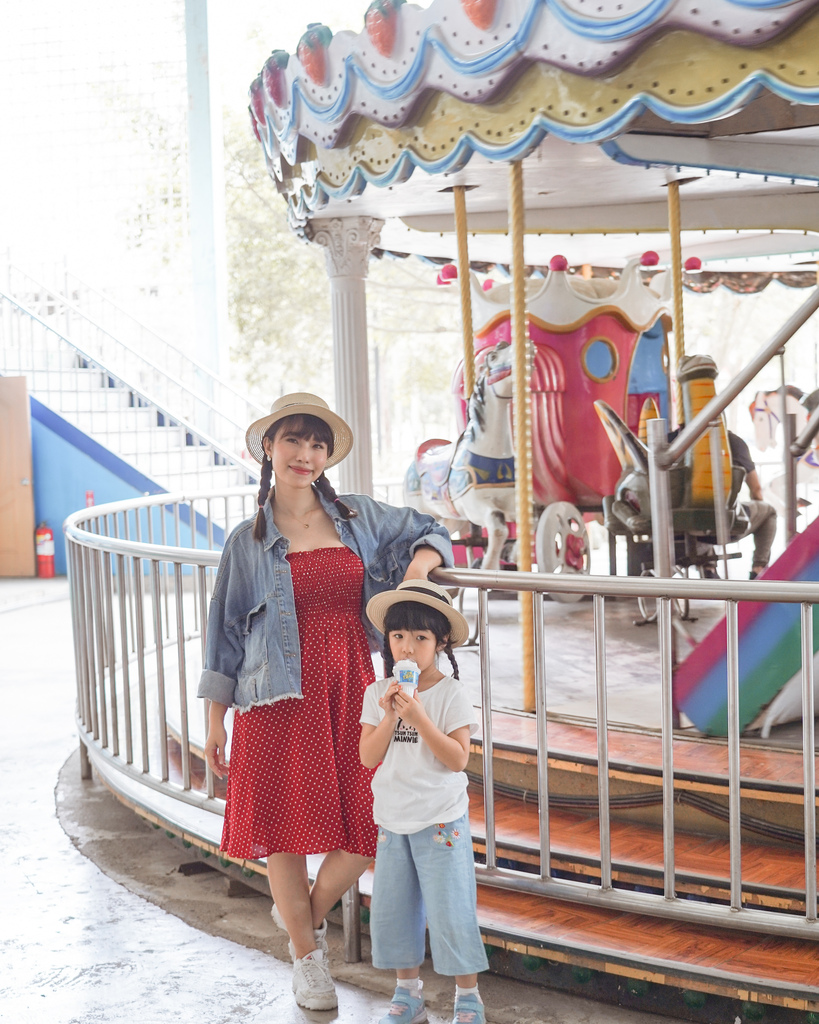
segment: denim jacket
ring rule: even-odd
[[[205,664],[197,695],[245,711],[251,707],[302,696],[300,649],[291,571],[287,557],[289,542],[276,527],[269,501],[264,508],[267,532],[263,543],[253,539],[254,518],[234,528],[223,550],[208,614]],[[369,599],[381,591],[394,588],[401,581],[417,547],[430,546],[443,557],[445,567],[453,565],[449,533],[430,516],[406,507],[400,508],[381,503],[365,495],[343,496],[344,502],[359,513],[354,519],[344,520],[335,505],[318,495],[324,509],[333,519],[341,541],[363,560],[364,570],[362,620],[374,650],[381,640],[363,612]]]

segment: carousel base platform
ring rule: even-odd
[[[772,936],[628,912],[478,882],[479,921],[493,972],[592,998],[696,1021],[732,1020],[819,1021],[819,941]],[[743,903],[804,915],[805,890],[802,845],[801,752],[756,745],[742,748]],[[676,894],[682,898],[719,903],[728,902],[729,882],[727,749],[723,741],[685,736],[674,742]],[[650,730],[609,731],[613,887],[662,893],[661,757],[659,736]],[[551,871],[557,879],[600,879],[596,730],[588,724],[549,721]],[[493,722],[497,858],[500,865],[530,875],[539,872],[535,732],[533,716],[496,711]],[[222,818],[138,785],[92,749],[88,751],[97,773],[117,797],[168,835],[236,879],[267,893],[265,866],[261,861],[232,861],[218,851]],[[485,857],[480,735],[470,757],[470,813],[477,864]],[[371,874],[361,878],[362,922],[368,922]],[[171,772],[181,776],[178,745],[171,741]],[[194,757],[193,787],[205,785],[201,763]],[[318,868],[320,857],[310,858],[311,874]]]

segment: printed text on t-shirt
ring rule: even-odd
[[[415,728],[406,725],[400,717],[395,729],[393,737],[393,742],[402,743],[418,743],[418,733]]]

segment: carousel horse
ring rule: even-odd
[[[469,400],[467,425],[459,439],[453,443],[436,439],[426,441],[418,448],[415,459],[406,472],[403,497],[409,506],[431,514],[452,532],[467,528],[470,522],[486,529],[488,538],[483,560],[483,568],[497,570],[500,566],[501,553],[508,536],[508,523],[515,516],[515,488],[514,455],[510,418],[510,406],[513,393],[511,350],[508,342],[500,342],[486,355],[472,395]]]
[[[759,391],[749,407],[754,426],[756,447],[762,452],[777,447],[777,432],[782,419],[782,405],[781,390]],[[795,430],[797,434],[804,428],[811,412],[819,400],[819,391],[807,395],[794,385],[786,385],[786,414],[794,414],[796,418]],[[811,447],[796,462],[796,484],[819,485],[819,456],[815,447]],[[778,515],[785,516],[785,489],[786,477],[784,472],[772,480],[767,488],[766,497],[776,509]]]

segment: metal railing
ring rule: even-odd
[[[441,583],[477,591],[486,841],[485,865],[475,866],[481,883],[626,911],[768,934],[817,939],[816,830],[814,747],[813,606],[819,603],[819,584],[548,575],[535,573],[438,570],[434,577]],[[255,511],[254,494],[250,489],[219,494],[159,496],[85,509],[70,516],[65,525],[73,616],[77,682],[77,724],[82,745],[93,763],[109,779],[124,778],[218,817],[224,814],[224,803],[214,796],[214,779],[207,769],[202,785],[194,783],[194,755],[205,734],[205,708],[191,709],[204,651],[207,604],[219,559],[218,547],[231,527]],[[538,874],[499,865],[495,825],[492,675],[490,659],[492,632],[488,596],[490,590],[528,593],[538,609],[545,593],[593,594],[593,674],[595,679],[600,857],[600,881],[558,878],[551,868],[549,752],[549,673],[543,614],[535,614],[537,789],[540,818]],[[745,906],[743,899],[737,606],[742,601],[795,603],[801,605],[805,914]],[[679,895],[675,862],[675,780],[672,717],[672,602],[684,599],[725,604],[728,659],[728,830],[730,842],[730,900],[726,903],[692,902]],[[660,661],[663,837],[662,892],[641,892],[613,886],[612,874],[609,730],[607,699],[606,602],[612,599],[640,597],[657,600]],[[180,762],[172,773],[168,733],[177,736]]]
[[[243,462],[235,448],[230,448],[181,414],[178,408],[158,398],[154,392],[142,386],[142,379],[132,380],[88,350],[82,348],[14,298],[0,291],[0,373],[25,375],[30,393],[109,449],[135,465],[141,472],[160,483],[177,482],[186,474],[211,487],[239,485],[258,479],[258,468],[253,461]],[[176,396],[166,392],[167,400]]]

